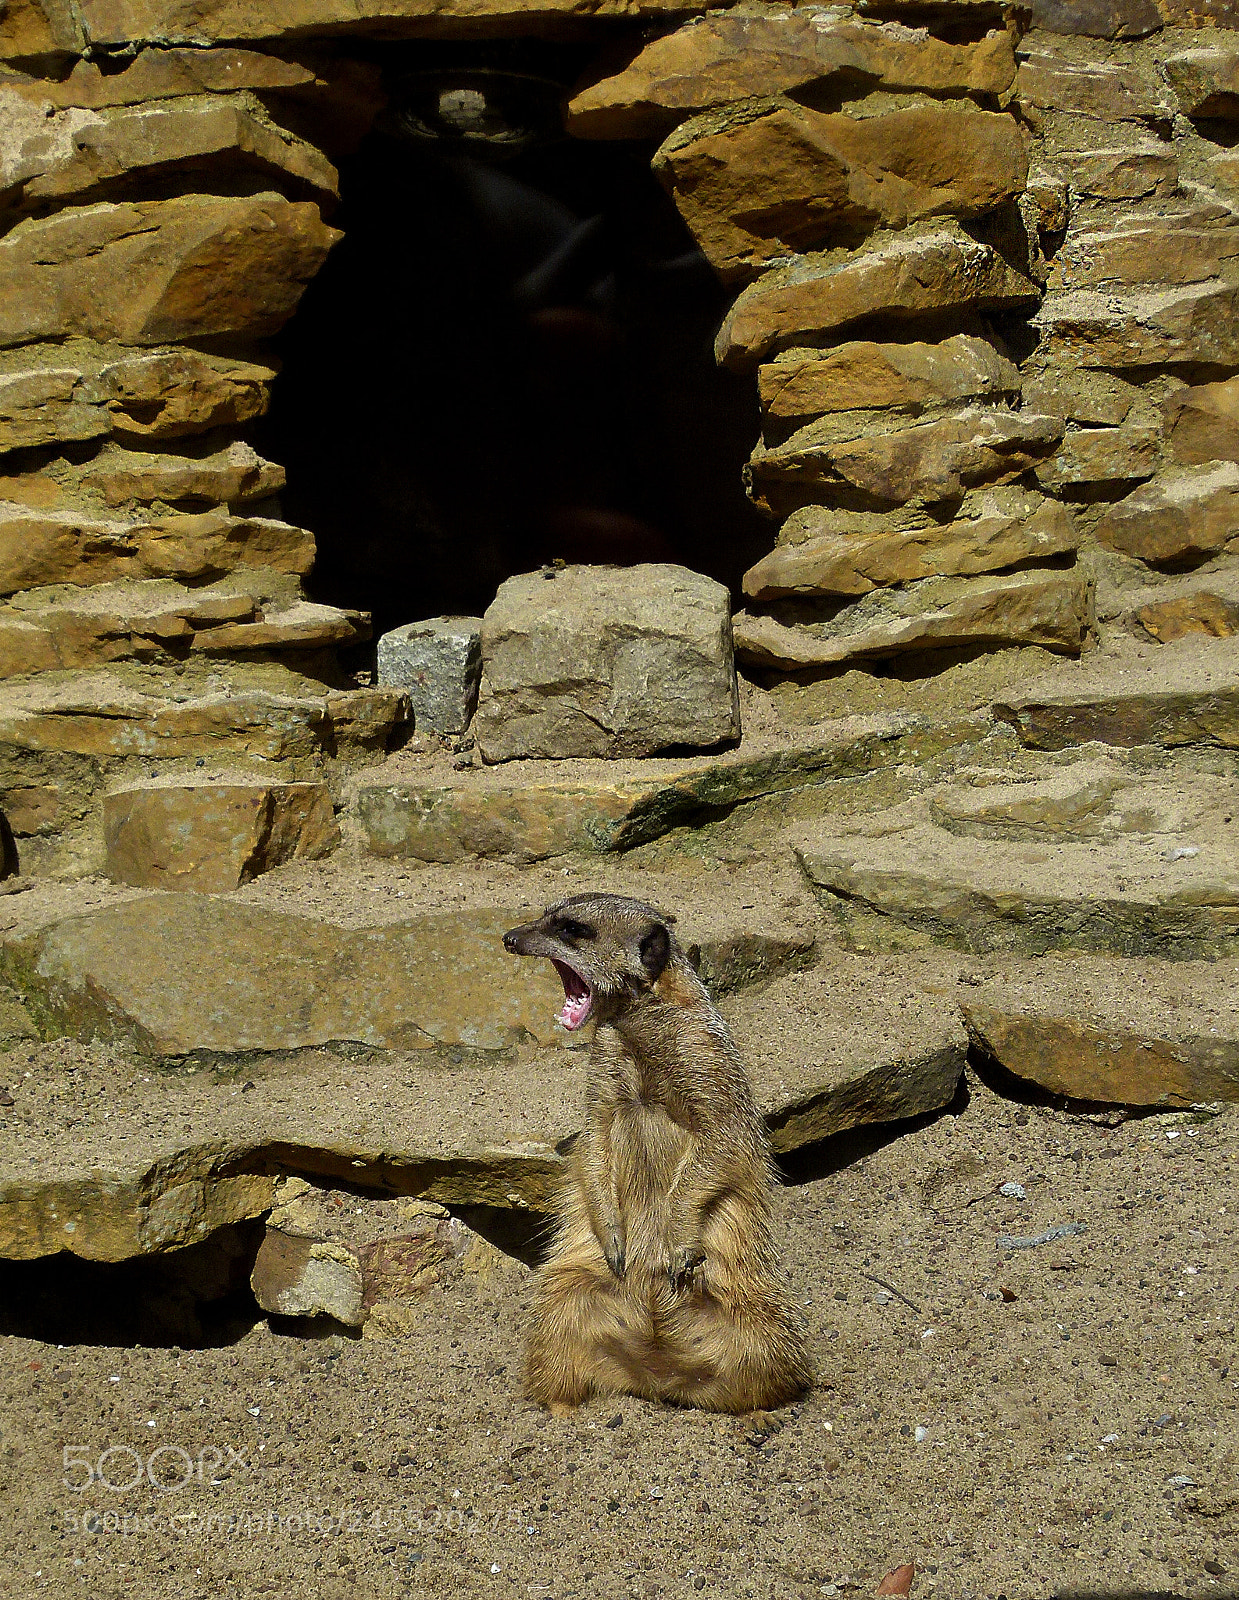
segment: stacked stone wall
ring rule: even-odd
[[[570,137],[660,140],[652,167],[735,301],[718,334],[716,358],[758,385],[764,426],[748,467],[751,497],[771,518],[771,551],[747,572],[733,635],[740,664],[757,675],[804,674],[1032,645],[1072,659],[1116,631],[1160,641],[1238,627],[1239,381],[1239,37],[1223,4],[1047,3],[1027,12],[977,0],[837,8],[744,2],[735,6],[379,3],[128,0],[15,0],[0,18],[0,795],[23,872],[94,871],[103,858],[103,794],[186,777],[272,786],[326,781],[406,737],[412,725],[401,691],[357,685],[335,652],[369,636],[366,614],[306,599],[315,538],[279,515],[283,470],[247,442],[276,376],[269,345],[335,242],[336,165],[383,104],[379,46],[390,40],[564,37],[597,42],[598,60],[565,104]]]

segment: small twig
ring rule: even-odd
[[[922,1315],[921,1309],[897,1288],[886,1280],[872,1273],[861,1271],[859,1275],[887,1290],[908,1307],[918,1316]]]

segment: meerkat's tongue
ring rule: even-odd
[[[589,1016],[592,1006],[592,994],[586,982],[565,962],[552,958],[564,986],[565,1000],[557,1018],[569,1032],[580,1028]]]

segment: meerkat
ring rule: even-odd
[[[742,1062],[725,1024],[670,929],[674,919],[637,900],[603,893],[572,897],[503,936],[509,952],[552,960],[566,993],[559,1020],[571,1031],[596,1023],[588,1064],[585,1126],[576,1141],[559,1204],[554,1242],[537,1280],[525,1375],[526,1395],[564,1416],[593,1394],[621,1392],[711,1410],[742,1413],[779,1406],[803,1392],[812,1380],[802,1320],[781,1270],[770,1230],[774,1176],[768,1141]]]

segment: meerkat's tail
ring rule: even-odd
[[[800,1397],[812,1384],[813,1372],[806,1346],[804,1324],[783,1285],[773,1281],[748,1285],[745,1292],[721,1301],[704,1288],[682,1297],[658,1323],[658,1341],[672,1370],[659,1387],[663,1399],[702,1409],[740,1413],[772,1409]]]

